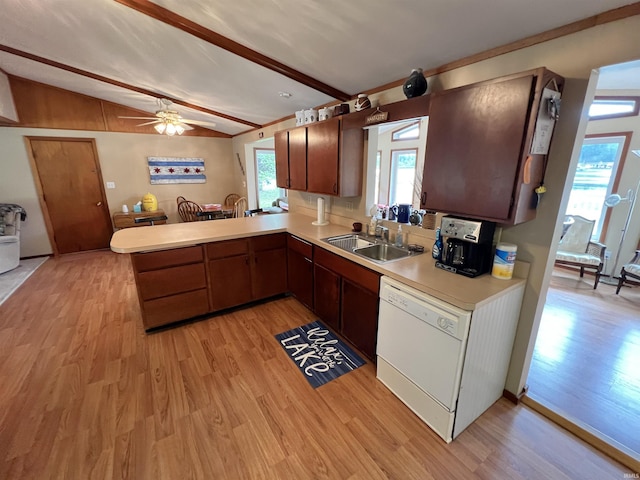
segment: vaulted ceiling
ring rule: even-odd
[[[149,112],[158,110],[157,98],[171,98],[182,117],[216,123],[215,130],[232,135],[282,119],[303,108],[336,103],[383,85],[401,82],[415,67],[430,72],[462,58],[470,57],[547,31],[570,32],[621,16],[640,13],[639,3],[623,8],[629,0],[536,0],[393,0],[232,0],[12,0],[3,2],[0,11],[0,69],[7,73]]]

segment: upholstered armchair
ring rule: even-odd
[[[560,242],[556,255],[555,264],[577,267],[580,269],[580,277],[583,277],[585,269],[593,270],[595,275],[594,289],[596,289],[599,282],[604,264],[606,246],[600,243],[591,241],[591,237],[595,223],[596,222],[577,215],[573,215],[568,218],[570,224]]]
[[[632,280],[636,282],[640,282],[640,250],[636,250],[633,259],[629,263],[622,266],[616,290],[616,294],[618,294],[625,281]]]
[[[9,271],[18,267],[20,259],[20,230],[21,220],[26,218],[26,213],[23,208],[17,205],[9,204],[0,204],[0,274]]]

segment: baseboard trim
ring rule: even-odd
[[[517,395],[505,389],[503,391],[503,397],[504,397],[511,402],[517,405],[521,402],[523,397],[525,396],[528,390],[528,386],[525,386],[521,392]]]
[[[521,399],[521,403],[544,416],[601,452],[622,464],[634,472],[640,472],[640,454],[636,453],[602,433],[565,414],[552,410],[546,405],[537,399],[535,399],[525,392]]]

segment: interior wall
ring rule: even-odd
[[[8,77],[0,70],[0,119],[4,119],[17,122],[18,118],[12,95]]]
[[[563,76],[567,80],[563,96],[562,112],[556,129],[550,154],[546,183],[548,190],[542,202],[536,219],[521,225],[503,229],[503,240],[518,244],[518,260],[532,262],[506,385],[508,391],[517,395],[523,390],[533,349],[539,318],[546,294],[552,261],[550,252],[555,250],[559,236],[559,213],[565,184],[581,120],[586,114],[583,109],[589,78],[593,69],[640,58],[640,15],[605,24],[456,69],[428,79],[429,91],[447,89],[543,66]],[[344,199],[332,199],[329,218],[331,222],[346,224],[353,219],[362,220],[362,197]],[[372,101],[378,101],[380,105],[404,99],[401,85],[369,96]],[[243,145],[257,138],[259,132],[252,132],[233,138],[233,152],[244,156]],[[311,196],[302,192],[291,193],[291,208],[314,212],[304,199]],[[265,136],[272,136],[275,131],[293,127],[295,122],[291,119],[261,130]]]
[[[178,222],[176,197],[180,195],[199,203],[223,203],[225,196],[233,191],[237,166],[233,159],[231,139],[203,137],[171,137],[155,134],[136,134],[0,127],[0,143],[2,150],[0,185],[0,202],[21,204],[26,210],[29,218],[22,224],[21,239],[21,257],[51,254],[52,250],[47,233],[35,186],[24,137],[29,136],[80,138],[95,138],[109,211],[111,215],[122,210],[122,205],[127,203],[129,210],[149,191],[157,197],[159,208],[166,212],[171,223]],[[147,156],[202,157],[205,162],[206,184],[192,184],[150,185]],[[115,182],[116,189],[106,189],[106,182]]]

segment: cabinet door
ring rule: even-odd
[[[449,90],[432,96],[424,168],[421,207],[427,209],[496,221],[504,220],[510,217],[516,179],[522,157],[522,148],[532,98],[534,75]]]
[[[230,257],[217,259],[209,261],[209,284],[211,289],[212,311],[219,310],[248,303],[252,300],[252,292],[251,275],[249,261],[249,255],[239,255]]]
[[[313,311],[313,263],[311,259],[289,248],[288,253],[288,279],[289,291],[302,303]]]
[[[342,334],[349,340],[365,355],[375,361],[377,330],[378,308],[378,296],[370,291],[365,289],[346,279],[342,279],[342,313],[341,317],[342,323]]]
[[[341,281],[340,276],[325,268],[315,263],[314,268],[314,300],[315,312],[319,317],[324,322],[335,330],[340,332],[340,295],[341,291],[340,287]]]
[[[287,289],[287,257],[285,248],[260,251],[254,253],[252,269],[253,299],[260,299],[284,293]]]
[[[288,131],[289,151],[289,189],[304,191],[307,189],[307,131],[306,127],[300,127]]]
[[[340,125],[338,117],[325,121],[312,124],[307,127],[307,139],[308,143],[307,158],[307,170],[308,175],[307,190],[310,192],[333,195],[339,194],[339,180],[338,176],[339,168],[339,147]]]
[[[274,139],[275,158],[276,166],[276,183],[279,188],[289,188],[289,159],[288,136],[288,132],[286,131],[275,132]]]

